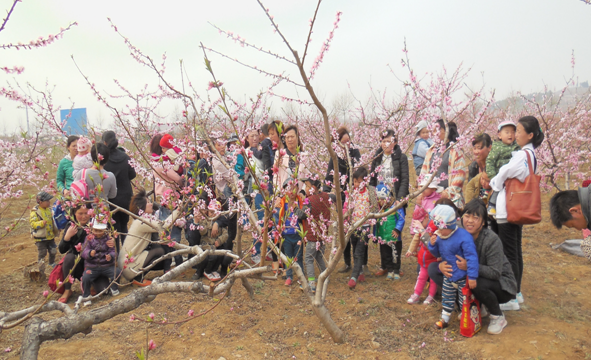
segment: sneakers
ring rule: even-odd
[[[292,284],[292,280],[291,278],[287,278],[285,282],[285,286],[291,286]]]
[[[395,273],[393,276],[393,280],[401,280],[401,276],[399,274]]]
[[[375,276],[383,276],[387,274],[387,273],[392,274],[388,272],[389,271],[381,268],[380,270],[375,273]]]
[[[350,289],[354,289],[356,286],[356,282],[355,278],[350,278],[349,282],[348,280],[348,285]]]
[[[251,258],[252,261],[255,265],[260,263],[261,262],[261,258],[260,255],[253,255]]]
[[[346,273],[350,271],[351,271],[351,265],[345,264],[342,268],[337,271],[340,273]]]
[[[316,282],[314,281],[309,281],[309,286],[311,291],[315,293],[316,291]]]
[[[83,305],[85,307],[92,305],[92,301],[89,300],[89,301],[84,302]]]
[[[502,304],[499,305],[501,310],[504,311],[516,311],[520,310],[520,306],[517,300],[515,299],[513,299],[506,303]]]
[[[490,323],[488,327],[487,332],[489,334],[496,335],[501,333],[503,329],[503,328],[507,326],[507,322],[504,316],[505,315],[496,316],[498,315],[490,315]]]
[[[419,303],[420,297],[420,296],[414,293],[410,297],[407,301],[408,304],[415,304]]]
[[[429,295],[424,301],[423,304],[426,305],[431,305],[433,303],[434,299],[433,297]]]
[[[371,272],[370,272],[368,267],[367,265],[363,265],[363,273],[368,276],[371,276]]]
[[[218,281],[220,280],[220,276],[217,272],[207,273],[205,271],[204,275],[208,280],[213,282]]]
[[[393,272],[389,272],[386,278],[388,280],[393,280],[393,278],[395,274]]]
[[[486,317],[490,315],[489,311],[488,311],[486,306],[483,304],[481,304],[481,310],[480,315],[482,318]]]
[[[365,280],[365,276],[363,273],[359,275],[357,279],[358,282],[364,282]]]
[[[118,289],[116,289],[110,288],[111,294],[113,296],[118,296],[120,293]]]
[[[524,298],[521,292],[520,292],[516,294],[516,298],[518,303],[520,304],[524,303]]]

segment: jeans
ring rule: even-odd
[[[299,265],[302,269],[304,269],[302,256],[303,252],[302,245],[297,243],[303,239],[297,234],[286,234],[282,236],[284,239],[283,243],[283,247],[285,251],[285,255],[289,258],[293,259],[297,257],[297,261]],[[293,269],[289,266],[286,273],[288,279],[293,279]]]
[[[370,233],[371,229],[369,225],[363,226],[360,230],[356,230],[351,236],[351,244],[354,249],[353,253],[354,261],[354,265],[352,270],[351,278],[357,278],[362,271],[363,266],[365,261],[367,257],[368,240],[369,240],[368,236]]]
[[[255,209],[256,214],[259,221],[262,221],[264,218],[264,209],[261,208],[261,206],[264,202],[264,200],[263,196],[259,193],[258,192],[254,199]],[[258,239],[254,239],[253,242],[254,247],[256,252],[256,254],[260,255],[262,242]],[[267,223],[262,225],[263,228],[267,227]]]
[[[177,243],[181,243],[181,236],[182,228],[172,225],[170,231],[166,233],[165,237],[169,236],[171,239],[171,241],[175,241]],[[161,205],[159,213],[159,220],[163,221],[167,219],[173,212],[166,207],[162,206]],[[180,255],[178,255],[173,258],[178,266],[183,263],[183,257]],[[172,247],[169,247],[167,253],[175,251],[176,249]]]
[[[522,225],[518,225],[509,223],[500,223],[498,226],[499,234],[503,247],[504,253],[511,265],[517,284],[517,293],[521,291],[521,283],[523,272],[522,240]]]
[[[476,288],[471,290],[474,295],[480,302],[486,306],[491,315],[495,315],[499,316],[503,314],[500,309],[499,304],[504,303],[516,298],[516,295],[510,294],[502,290],[501,285],[499,281],[485,278],[478,278]]]
[[[347,266],[351,266],[352,262],[351,261],[351,252],[353,246],[353,251],[355,255],[355,247],[351,241],[352,240],[349,240],[345,247],[343,255],[344,255],[344,261]],[[367,265],[368,261],[368,248],[366,245],[365,249],[364,260],[363,265]]]
[[[316,279],[315,275],[314,262],[315,260],[321,273],[326,270],[326,266],[323,255],[325,250],[325,246],[324,242],[308,242],[306,245],[305,255],[304,258],[306,274],[309,281],[313,281]],[[319,245],[318,251],[316,248],[318,243]]]
[[[381,268],[387,270],[390,274],[390,272],[398,274],[400,272],[401,264],[402,245],[402,241],[391,241],[384,244],[380,244]]]
[[[116,275],[115,267],[112,264],[111,266],[103,267],[89,268],[85,269],[82,279],[83,289],[83,297],[89,297],[90,293],[91,286],[94,281],[100,277],[104,276],[108,278],[111,283]],[[114,282],[111,286],[111,290],[114,291],[118,289],[118,285]]]

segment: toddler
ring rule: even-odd
[[[30,215],[31,236],[35,239],[38,250],[38,255],[39,271],[44,274],[45,268],[45,264],[44,259],[47,253],[49,253],[49,260],[50,266],[55,267],[55,257],[57,252],[54,238],[58,235],[59,231],[53,217],[52,211],[50,205],[50,200],[54,197],[50,194],[41,190],[36,196],[36,200],[38,205],[33,208]]]
[[[381,269],[388,271],[387,280],[401,280],[400,273],[402,248],[401,233],[403,229],[405,220],[405,214],[403,208],[399,208],[396,213],[384,219],[377,221],[375,230],[377,239],[380,243]],[[379,183],[376,189],[379,205],[382,209],[390,198],[390,189],[383,183]],[[397,202],[392,205],[396,206]]]
[[[73,179],[77,180],[81,179],[82,169],[90,169],[94,165],[90,151],[92,146],[91,142],[87,137],[81,136],[77,143],[77,149],[78,153],[73,162]]]
[[[119,295],[118,285],[113,281],[116,276],[116,269],[115,265],[116,251],[115,247],[109,247],[107,243],[111,238],[107,232],[107,219],[103,219],[105,222],[98,218],[93,219],[92,226],[92,233],[87,236],[83,245],[83,249],[81,256],[85,261],[85,267],[82,279],[83,291],[83,297],[90,297],[92,283],[98,278],[106,275],[111,283],[110,289],[113,297]],[[90,300],[82,304],[86,306],[92,305]]]
[[[172,144],[171,141],[174,138],[169,134],[165,134],[161,139],[159,143],[162,149],[163,153],[162,158],[164,162],[167,161],[174,164],[179,155],[183,151]],[[175,165],[173,169],[178,175],[183,175],[183,169],[180,165]]]
[[[436,234],[431,237],[428,249],[436,258],[440,257],[452,267],[452,272],[451,277],[444,277],[442,293],[442,318],[435,324],[438,329],[443,329],[447,327],[454,308],[455,299],[458,291],[459,304],[462,309],[462,290],[465,285],[468,278],[470,288],[475,289],[479,270],[478,256],[472,235],[464,229],[456,227],[456,215],[454,209],[447,205],[438,205],[430,212],[430,218],[436,227]],[[467,270],[460,269],[457,265],[457,256],[465,258],[467,262]]]
[[[223,220],[223,215],[214,220],[208,220],[216,217],[217,212],[221,210],[221,202],[215,201],[214,205],[209,207],[208,212],[201,210],[198,214],[193,216],[193,224],[196,231],[190,233],[195,235],[188,238],[190,246],[200,245],[203,250],[214,249],[224,249],[228,238],[228,234],[227,227],[221,226],[224,224],[219,220]],[[220,281],[221,275],[217,272],[220,258],[214,255],[209,255],[206,260],[197,265],[197,270],[192,280],[197,280],[204,275],[210,281]],[[193,257],[189,256],[189,260]]]
[[[515,140],[516,125],[511,121],[504,121],[498,125],[498,135],[499,141],[495,141],[486,160],[486,171],[483,176],[488,182],[497,175],[501,167],[507,164],[512,157],[512,152],[520,149]],[[488,208],[488,214],[494,216],[496,215],[496,201],[499,192],[494,191],[489,199]]]

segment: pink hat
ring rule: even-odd
[[[92,145],[91,141],[88,138],[81,136],[78,141],[77,144],[77,150],[80,152],[82,152],[90,149]]]
[[[498,132],[500,132],[503,127],[508,126],[512,126],[516,128],[516,124],[511,120],[507,120],[502,122],[498,125]]]

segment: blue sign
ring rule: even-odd
[[[79,108],[77,109],[70,109],[60,110],[60,115],[61,123],[63,124],[62,129],[64,131],[69,135],[88,135],[87,123],[87,119],[86,108]]]

